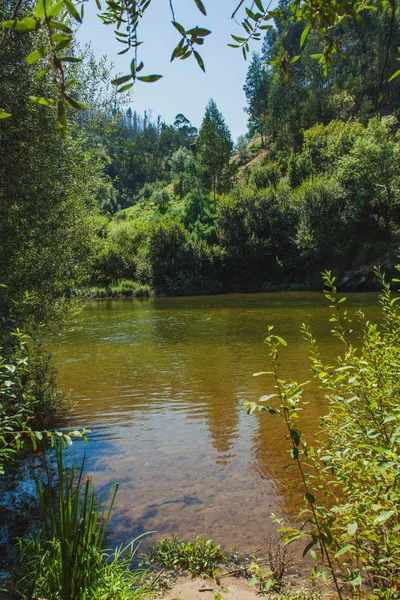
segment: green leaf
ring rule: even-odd
[[[65,57],[60,57],[60,59],[62,62],[66,62],[77,63],[82,62],[83,59],[78,57],[67,56]]]
[[[203,60],[201,56],[197,51],[193,50],[193,53],[195,57],[198,64],[203,71],[204,72],[205,72],[205,68]]]
[[[205,37],[211,34],[211,31],[207,29],[198,27],[197,27],[187,31],[186,34],[189,34],[194,37]]]
[[[197,7],[202,14],[206,16],[207,15],[206,10],[201,0],[194,0]]]
[[[51,6],[47,11],[47,16],[50,17],[56,17],[60,13],[64,6],[64,4],[63,0],[60,0]]]
[[[311,23],[308,23],[304,30],[303,30],[300,41],[300,47],[304,47],[303,46],[307,39],[311,28]]]
[[[346,545],[341,547],[335,555],[335,558],[338,558],[349,551],[354,548],[354,546],[350,544],[348,544]]]
[[[117,86],[118,86],[132,79],[132,74],[130,74],[125,76],[119,77],[111,81],[112,85]]]
[[[362,584],[362,578],[360,574],[358,573],[354,573],[350,576],[349,580],[352,585],[356,587],[357,586],[361,586]]]
[[[383,524],[385,522],[392,516],[396,513],[395,512],[394,510],[385,510],[387,511],[382,511],[374,521],[374,524],[379,525]]]
[[[20,21],[16,20],[10,20],[2,22],[1,25],[6,29],[12,29],[19,32],[32,31],[36,29],[37,25],[37,20],[32,17],[26,17]]]
[[[65,5],[66,6],[68,11],[74,19],[80,23],[82,22],[81,16],[80,15],[76,8],[71,0],[63,0]]]
[[[81,103],[80,103],[71,97],[65,94],[64,96],[65,100],[70,107],[79,110],[81,110],[89,108],[89,105]]]
[[[390,82],[396,78],[400,75],[400,69],[394,73],[389,79],[388,81]]]
[[[53,29],[60,30],[58,31],[63,31],[64,33],[71,34],[72,36],[73,31],[66,25],[62,22],[51,20],[49,22],[49,26]]]
[[[55,106],[56,102],[56,100],[54,99],[41,97],[33,96],[29,96],[30,100],[38,104],[46,106]]]
[[[255,0],[255,3],[258,9],[263,13],[265,12],[261,0]]]
[[[172,21],[173,26],[175,27],[182,36],[184,36],[186,32],[185,31],[185,30],[181,24],[175,21]]]
[[[43,17],[45,13],[44,6],[44,0],[38,0],[35,6],[34,11],[34,16],[37,18]]]
[[[132,87],[133,87],[134,84],[132,83],[128,83],[121,88],[117,90],[117,93],[122,93],[126,91]]]
[[[163,77],[162,75],[152,74],[153,75],[141,76],[137,78],[137,79],[141,81],[151,83],[151,82],[155,82],[162,78]]]
[[[9,118],[11,115],[11,113],[8,113],[6,112],[2,109],[0,109],[0,119],[2,119]]]
[[[305,495],[306,500],[311,504],[315,504],[316,499],[315,498],[310,492],[307,492]]]

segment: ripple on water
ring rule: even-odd
[[[67,428],[89,427],[89,444],[74,443],[74,451],[79,458],[86,451],[88,469],[93,472],[98,488],[105,490],[115,481],[121,483],[112,523],[114,543],[122,543],[147,530],[157,530],[157,536],[149,537],[147,543],[172,532],[188,538],[195,534],[209,537],[229,548],[234,546],[240,550],[266,548],[274,526],[268,517],[272,511],[289,521],[296,516],[301,497],[294,470],[282,468],[289,462],[285,432],[278,421],[266,415],[248,416],[242,403],[275,391],[269,377],[252,377],[253,372],[269,370],[268,352],[263,342],[268,324],[274,324],[276,332],[289,342],[280,357],[282,375],[287,379],[304,380],[308,378],[308,349],[299,331],[301,321],[311,322],[314,335],[318,338],[323,356],[332,358],[339,352],[329,335],[328,311],[321,293],[287,293],[211,297],[151,299],[147,301],[90,303],[79,318],[79,326],[52,341],[50,345],[59,367],[59,380],[65,390],[72,389],[72,398],[77,404],[66,424]],[[311,435],[319,415],[326,409],[316,387],[310,387],[307,398],[310,402],[302,425]],[[349,299],[350,310],[360,304],[371,319],[377,314],[376,295],[358,295]]]

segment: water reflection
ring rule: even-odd
[[[160,536],[176,532],[185,537],[196,534],[211,537],[227,546],[243,550],[265,546],[273,528],[268,516],[272,512],[294,519],[300,497],[293,469],[282,469],[289,462],[285,432],[278,422],[264,415],[248,417],[242,403],[273,391],[273,382],[267,378],[254,378],[251,373],[269,369],[267,350],[262,344],[268,324],[273,323],[276,331],[290,343],[280,359],[284,378],[302,380],[308,377],[308,349],[298,329],[302,321],[310,322],[320,342],[321,350],[328,358],[338,352],[329,335],[328,312],[322,294],[291,294],[240,295],[217,297],[154,299],[139,302],[129,301],[90,303],[82,314],[77,328],[50,342],[60,369],[60,381],[65,389],[71,389],[76,406],[67,427],[89,427],[92,431],[87,449],[88,465],[100,487],[106,489],[114,480],[121,484],[112,525],[115,542],[127,542],[133,536],[155,528]],[[324,400],[314,384],[308,392],[311,403],[303,418],[305,428],[312,434],[318,416],[324,409]],[[376,312],[376,296],[358,295],[349,300],[355,307],[361,302],[372,318]],[[79,456],[85,449],[78,443],[74,449]]]

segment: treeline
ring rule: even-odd
[[[397,239],[399,188],[399,152],[397,112],[400,108],[399,79],[387,82],[395,67],[399,22],[397,15],[390,29],[387,13],[367,11],[362,28],[355,22],[343,30],[342,43],[347,58],[336,56],[326,75],[315,56],[323,51],[322,42],[316,33],[309,34],[299,60],[292,60],[299,52],[304,25],[290,23],[289,16],[279,16],[265,38],[261,54],[252,57],[244,87],[250,131],[239,139],[234,150],[230,133],[214,101],[210,101],[198,133],[181,113],[172,126],[144,117],[135,131],[132,112],[122,113],[101,139],[108,161],[105,170],[115,200],[99,205],[104,216],[96,218],[97,234],[88,284],[95,296],[102,287],[125,293],[189,294],[278,289],[284,287],[309,288],[318,284],[321,269],[334,268],[339,274],[376,263],[394,264]],[[287,57],[287,70],[281,69],[283,55]],[[279,8],[287,9],[288,2],[282,1]]]
[[[380,119],[374,118],[365,128],[361,123],[333,121],[327,125],[317,125],[305,132],[301,151],[289,155],[285,162],[272,159],[270,151],[260,149],[260,140],[241,148],[229,166],[230,173],[235,170],[235,186],[214,198],[204,177],[205,164],[188,150],[181,149],[172,155],[171,181],[144,185],[135,205],[117,213],[111,220],[104,218],[99,220],[98,250],[93,263],[92,282],[97,285],[109,285],[118,280],[127,279],[146,284],[160,294],[183,294],[272,289],[285,286],[309,287],[315,285],[324,266],[338,269],[342,274],[351,267],[367,264],[383,258],[393,251],[398,217],[400,145],[396,137],[397,121],[393,116]]]
[[[233,145],[229,130],[214,101],[210,100],[199,130],[179,110],[173,125],[132,111],[110,84],[110,71],[105,60],[96,61],[89,50],[83,63],[70,65],[81,85],[78,101],[91,104],[91,110],[68,114],[69,129],[64,140],[60,136],[55,112],[28,101],[28,94],[45,97],[50,93],[38,67],[25,65],[24,58],[33,46],[35,33],[18,35],[10,30],[1,58],[0,105],[9,107],[13,117],[3,120],[1,132],[0,235],[3,242],[0,280],[8,286],[10,296],[20,300],[26,289],[35,291],[31,312],[39,322],[62,320],[78,289],[87,294],[189,294],[278,289],[285,287],[309,288],[319,284],[319,272],[325,268],[336,269],[339,275],[367,264],[394,262],[398,243],[399,151],[397,112],[400,108],[399,79],[387,82],[395,64],[399,22],[397,15],[390,28],[386,12],[367,11],[363,28],[354,23],[343,31],[342,44],[347,58],[336,56],[326,75],[315,57],[322,49],[320,38],[311,31],[302,50],[298,51],[304,28],[280,15],[267,33],[261,54],[252,57],[245,84],[250,131]],[[287,69],[282,71],[282,56],[288,56]],[[292,60],[300,51],[302,59]]]

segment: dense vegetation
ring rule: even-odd
[[[319,272],[325,267],[335,269],[339,276],[371,266],[377,261],[393,266],[397,244],[399,148],[397,114],[399,107],[399,80],[382,80],[382,64],[387,74],[394,68],[396,34],[387,42],[388,15],[377,11],[367,12],[363,29],[355,23],[342,31],[347,60],[336,57],[325,78],[322,66],[308,56],[323,49],[316,33],[309,33],[301,59],[292,64],[286,74],[273,57],[296,53],[305,24],[291,24],[286,2],[281,2],[282,15],[275,18],[275,28],[268,30],[261,55],[252,55],[244,88],[249,118],[249,132],[238,140],[235,151],[222,115],[211,99],[194,145],[196,131],[181,113],[173,126],[138,118],[129,111],[110,123],[106,134],[98,133],[109,161],[104,170],[113,187],[114,203],[100,206],[90,274],[91,295],[122,281],[126,290],[144,287],[165,295],[276,289],[291,286],[305,288],[319,285]],[[392,27],[398,32],[399,23],[397,16]]]
[[[77,65],[74,53],[55,64],[55,87],[33,57],[45,34],[34,18],[24,29],[10,22],[0,40],[0,103],[9,113],[0,110],[0,237],[2,246],[0,302],[0,471],[8,473],[21,449],[35,448],[46,437],[71,442],[69,436],[52,430],[64,400],[56,387],[54,370],[41,347],[41,331],[55,331],[77,307],[79,295],[198,294],[317,286],[322,268],[334,269],[341,283],[349,280],[351,270],[360,276],[376,262],[393,267],[398,246],[400,141],[398,132],[399,78],[388,81],[394,71],[400,22],[394,3],[385,3],[391,10],[366,10],[362,20],[338,26],[346,60],[331,49],[321,63],[308,56],[325,57],[326,43],[303,19],[293,22],[289,3],[282,0],[260,55],[252,55],[245,84],[249,130],[234,146],[228,127],[212,98],[198,131],[178,109],[173,125],[134,113],[110,89],[107,65],[95,61],[88,49],[84,63]],[[326,563],[339,595],[351,589],[361,597],[364,582],[375,598],[398,596],[398,439],[397,374],[398,316],[387,286],[382,297],[384,320],[382,329],[364,322],[361,357],[347,339],[347,324],[336,301],[334,281],[327,276],[330,299],[336,311],[334,333],[346,346],[338,368],[321,364],[314,339],[309,334],[315,368],[335,407],[324,423],[324,439],[313,465],[324,476],[328,467],[336,473],[333,485],[345,502],[319,503],[308,479],[303,478],[312,526],[309,550],[320,547],[319,561]],[[73,475],[66,480],[60,447],[58,457],[58,514],[38,483],[44,526],[39,540],[21,542],[23,560],[20,592],[26,596],[71,597],[110,597],[116,589],[101,589],[106,570],[124,590],[118,597],[131,597],[132,579],[118,553],[108,560],[101,546],[104,531],[100,508],[95,508],[94,491],[88,484],[82,497]],[[277,380],[281,411],[289,427],[292,457],[302,469],[301,456],[309,458],[301,433],[292,421],[303,387]],[[0,3],[0,21],[7,21],[16,9],[23,17],[31,8],[31,2]],[[69,552],[75,545],[77,531],[94,539],[93,548],[82,557]],[[68,26],[62,22],[52,41],[60,52],[71,40]],[[77,81],[72,101],[66,93],[65,71]],[[274,362],[281,338],[270,335],[268,340]],[[93,102],[87,113],[76,113],[89,99]],[[61,99],[56,103],[50,96],[61,86]],[[36,7],[40,20],[46,11],[39,3]],[[207,34],[191,34],[195,44]],[[184,59],[183,43],[175,55]],[[58,14],[63,8],[58,3],[51,8]],[[302,60],[295,59],[301,45]],[[343,569],[339,582],[335,569]],[[75,567],[77,559],[87,570]]]

